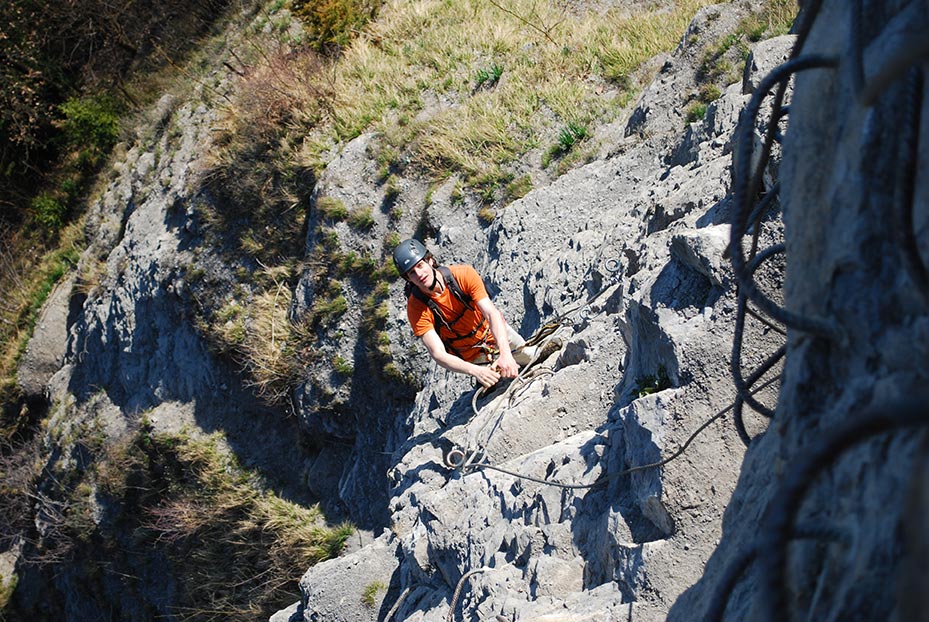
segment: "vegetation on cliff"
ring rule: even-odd
[[[74,267],[87,241],[81,217],[97,177],[132,114],[155,99],[169,75],[186,84],[202,82],[212,104],[223,110],[202,188],[218,200],[197,205],[210,240],[234,265],[236,301],[211,304],[212,276],[192,265],[188,277],[205,304],[196,311],[200,329],[219,353],[236,359],[256,393],[275,406],[286,401],[311,362],[331,367],[342,382],[350,382],[357,361],[321,355],[318,347],[347,309],[347,289],[362,291],[363,334],[371,367],[392,381],[408,381],[391,359],[390,338],[386,331],[388,284],[395,276],[388,260],[403,213],[395,204],[406,176],[438,182],[456,178],[452,201],[476,200],[483,223],[532,189],[533,179],[550,179],[596,155],[599,129],[618,119],[652,70],[647,60],[674,47],[695,11],[710,0],[681,0],[662,10],[571,13],[534,2],[380,2],[356,0],[274,2],[252,14],[222,58],[232,82],[208,86],[182,56],[229,2],[162,3],[148,9],[131,2],[116,16],[108,4],[85,0],[40,15],[36,3],[17,0],[6,6],[4,41],[22,59],[12,64],[2,125],[4,182],[11,190],[0,224],[0,402],[3,406],[2,490],[3,547],[25,539],[31,560],[52,573],[82,557],[103,586],[105,574],[157,556],[178,595],[166,610],[152,602],[153,614],[193,619],[253,618],[293,601],[293,579],[309,565],[338,551],[349,527],[323,528],[318,511],[286,502],[216,449],[218,441],[155,434],[143,424],[112,447],[90,427],[62,438],[20,400],[13,375],[48,291]],[[371,134],[370,153],[385,201],[380,205],[349,207],[312,193],[327,162],[349,139]],[[706,87],[694,96],[693,119],[717,94],[743,41],[782,30],[793,15],[792,1],[771,0],[724,42],[690,42],[704,54]],[[290,317],[294,285],[304,270],[315,274],[316,296],[306,317]],[[66,471],[47,471],[46,433],[52,447],[69,452]],[[376,209],[388,214],[389,235],[373,227]],[[350,250],[339,236],[345,227],[365,251]],[[35,502],[49,520],[44,532],[34,525]],[[225,590],[261,573],[255,589]],[[50,40],[49,32],[71,27],[66,42]]]

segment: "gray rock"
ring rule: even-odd
[[[726,225],[718,225],[690,231],[683,232],[672,237],[670,250],[673,257],[677,259],[692,269],[709,278],[715,287],[723,287],[731,277],[731,270],[723,258],[730,239],[730,227]]]
[[[758,86],[762,79],[774,69],[788,60],[792,49],[796,41],[796,35],[784,35],[779,37],[761,41],[752,47],[744,67],[742,81],[742,93],[748,95],[752,94]]]
[[[17,367],[17,381],[27,396],[44,398],[51,378],[63,365],[67,347],[67,332],[69,324],[70,301],[74,279],[68,278],[55,286],[41,310],[31,337]]]
[[[348,556],[319,563],[308,571],[299,582],[303,596],[300,606],[304,620],[332,622],[357,622],[382,620],[401,593],[397,588],[396,574],[398,565],[396,553],[397,547],[385,538],[381,538]],[[293,605],[288,611],[295,610]]]

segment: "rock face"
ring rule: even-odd
[[[336,621],[464,619],[663,620],[677,597],[697,580],[721,536],[721,519],[736,483],[744,447],[733,428],[719,420],[735,396],[728,370],[738,303],[732,271],[723,256],[730,238],[732,134],[745,101],[745,84],[733,84],[709,108],[704,121],[687,126],[678,113],[695,72],[683,43],[635,105],[624,139],[606,157],[567,174],[508,206],[490,227],[488,247],[471,250],[467,231],[439,225],[433,245],[444,262],[473,260],[505,316],[527,336],[555,317],[560,348],[532,375],[473,401],[469,382],[432,366],[406,422],[411,431],[394,453],[398,460],[389,473],[390,528],[371,547],[309,570],[302,580],[303,602],[286,612],[292,619]],[[757,364],[778,347],[780,335],[752,319],[743,339],[746,364]],[[789,53],[794,37],[767,42],[745,74],[756,83]],[[371,568],[366,580],[387,586],[373,607],[358,606],[364,584],[349,576],[362,563]],[[735,6],[701,11],[691,28],[701,29],[738,20]],[[776,211],[758,226],[765,247],[784,239]],[[783,271],[771,264],[758,274],[772,288],[782,288]],[[711,425],[679,457],[660,466],[706,421]],[[339,607],[321,594],[340,594]],[[751,420],[755,434],[763,421]]]
[[[787,272],[784,305],[800,318],[791,318],[783,383],[771,429],[751,444],[723,524],[724,536],[706,568],[705,576],[674,605],[668,619],[688,620],[712,610],[718,619],[808,619],[923,620],[926,571],[911,565],[924,537],[925,523],[913,524],[912,508],[920,506],[925,493],[923,427],[927,410],[927,292],[925,279],[929,245],[929,184],[925,175],[929,127],[924,71],[894,61],[924,37],[927,24],[926,4],[863,2],[860,32],[836,24],[849,24],[851,8],[847,3],[827,1],[806,16],[812,29],[800,53],[840,59],[837,67],[798,71],[783,148],[781,201],[785,212]],[[802,322],[811,319],[836,332],[813,331]],[[863,64],[863,83],[854,80],[856,58]],[[919,423],[906,425],[906,413],[919,415]],[[780,526],[793,526],[795,541]],[[845,445],[829,445],[845,435]],[[804,493],[784,497],[791,488]]]
[[[810,31],[755,44],[740,82],[726,87],[699,122],[687,123],[683,111],[698,86],[694,39],[722,39],[748,12],[747,2],[703,8],[627,118],[621,137],[601,146],[602,156],[509,204],[488,226],[479,223],[476,203],[453,204],[454,179],[432,190],[422,180],[398,177],[401,234],[423,233],[443,263],[473,263],[507,320],[527,336],[548,325],[557,350],[524,377],[477,396],[469,381],[434,366],[408,330],[400,283],[393,284],[385,326],[393,362],[414,382],[380,383],[359,337],[366,291],[346,286],[347,307],[321,348],[356,364],[353,383],[331,382],[332,369],[312,368],[293,396],[294,418],[276,416],[243,386],[238,369],[214,355],[194,326],[197,268],[233,283],[232,270],[206,241],[196,204],[212,198],[195,190],[196,161],[210,150],[212,110],[164,98],[154,111],[153,133],[126,154],[87,221],[93,242],[82,258],[81,274],[99,274],[97,281],[67,284],[51,299],[19,373],[27,392],[52,397],[52,426],[66,430],[92,419],[113,439],[143,412],[158,429],[223,429],[236,454],[299,499],[308,491],[376,535],[373,542],[305,572],[300,601],[271,618],[290,621],[563,620],[585,622],[622,620],[765,619],[790,615],[832,619],[919,619],[926,579],[919,560],[925,538],[918,511],[926,504],[925,461],[919,434],[885,434],[817,464],[816,449],[867,413],[922,394],[929,370],[929,321],[926,316],[929,207],[926,84],[895,61],[901,50],[924,54],[926,6],[862,0],[860,37],[850,39],[848,2],[823,0],[803,9]],[[368,147],[375,137],[363,134],[332,155],[314,193],[353,205],[389,204]],[[790,50],[841,58],[839,69],[803,69],[788,90],[789,107],[754,189],[744,183],[764,146],[774,98],[758,99],[758,117],[739,117]],[[150,567],[151,578],[122,611],[169,613],[172,583]],[[61,573],[53,589],[73,595],[68,619],[102,619],[105,603],[81,598],[78,570]],[[733,235],[747,257],[760,250],[748,276],[771,303],[748,302],[738,295],[753,288],[732,270]],[[294,315],[313,307],[317,285],[309,269],[292,293]],[[381,243],[338,225],[346,252],[379,252]],[[319,244],[316,211],[309,210],[306,253]],[[779,305],[795,314],[773,322],[759,309]],[[373,212],[373,231],[386,231],[390,209]],[[114,579],[106,588],[109,601],[130,598]],[[857,85],[854,50],[860,47],[865,87]],[[915,426],[905,410],[884,426]],[[812,483],[807,496],[782,504],[803,483]],[[306,452],[298,438],[330,439]],[[21,587],[38,599],[45,585],[27,582]],[[782,562],[789,533],[801,538]],[[778,578],[785,566],[791,577],[786,595]],[[750,386],[739,394],[729,367]],[[897,577],[906,597],[886,588]]]
[[[641,98],[627,125],[627,139],[606,158],[574,171],[508,207],[491,228],[490,245],[478,262],[505,314],[529,334],[552,317],[563,316],[558,334],[564,343],[547,373],[508,390],[471,413],[464,384],[433,369],[411,415],[415,433],[391,475],[391,532],[382,536],[382,561],[394,569],[379,610],[317,616],[318,604],[306,597],[293,615],[304,620],[396,619],[605,620],[781,619],[788,615],[833,619],[923,619],[926,576],[917,559],[924,545],[923,525],[912,518],[925,504],[925,455],[920,435],[897,432],[926,424],[928,203],[926,82],[909,65],[927,27],[925,5],[863,2],[860,40],[849,34],[847,3],[826,1],[805,11],[799,36],[761,43],[752,52],[741,84],[734,85],[680,136],[672,113],[685,73],[676,54]],[[747,232],[743,220],[759,200],[739,188],[758,161],[771,120],[770,95],[733,139],[737,116],[771,71],[792,52],[841,59],[838,69],[800,70],[789,110],[755,192],[771,196]],[[744,314],[727,257],[733,222],[747,255],[754,236],[765,260],[752,268],[753,286],[771,300],[768,305],[791,310],[782,323]],[[748,453],[726,417],[735,394],[731,379],[722,375],[735,355],[740,376],[754,383],[753,394],[735,403]],[[451,446],[478,453],[479,467],[448,469],[442,461]],[[312,568],[300,583],[308,595],[328,588],[332,572]],[[863,86],[854,82],[854,49],[862,51]],[[655,464],[670,455],[673,461],[627,474],[631,466]],[[755,410],[774,414],[770,431]],[[453,250],[441,231],[436,242]],[[754,397],[755,411],[740,402]]]

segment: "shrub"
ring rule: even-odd
[[[283,220],[294,229],[293,235],[278,235],[279,244],[298,236],[301,223],[294,225],[294,206],[306,201],[315,184],[317,160],[311,145],[298,143],[293,134],[307,131],[318,123],[334,97],[325,80],[320,77],[323,67],[318,55],[305,48],[294,49],[281,43],[263,47],[258,61],[248,67],[238,79],[235,92],[218,124],[214,149],[209,154],[204,182],[223,201],[218,201],[215,216],[229,228],[241,228],[243,219],[266,222]]]
[[[367,22],[373,18],[381,4],[380,0],[293,0],[292,5],[294,14],[301,19],[311,38],[313,47],[318,51],[333,53],[345,47]]]
[[[109,99],[81,99],[71,98],[59,106],[62,116],[61,127],[71,149],[78,151],[78,165],[92,168],[98,165],[102,157],[110,151],[117,141],[119,132],[119,117],[116,105]]]
[[[67,206],[56,198],[49,194],[43,193],[33,199],[31,207],[34,221],[45,231],[49,233],[56,233],[64,224],[67,211]]]

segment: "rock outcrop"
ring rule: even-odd
[[[382,329],[396,375],[386,380],[363,337],[369,284],[345,284],[346,311],[325,328],[319,360],[308,364],[292,397],[293,417],[282,417],[243,385],[240,368],[216,354],[195,324],[204,301],[197,273],[209,272],[216,299],[235,301],[235,270],[211,243],[200,206],[216,199],[198,183],[196,163],[210,151],[214,109],[164,97],[154,109],[148,132],[124,154],[86,221],[90,242],[76,278],[53,294],[23,360],[19,381],[31,395],[50,397],[51,463],[79,460],[60,440],[84,425],[98,426],[105,441],[118,438],[144,414],[157,430],[222,430],[237,456],[294,499],[321,498],[332,516],[349,517],[365,530],[367,543],[304,573],[299,601],[273,616],[274,621],[615,620],[765,619],[788,611],[826,619],[920,619],[925,580],[919,555],[925,545],[920,510],[926,505],[924,444],[920,434],[861,435],[849,451],[815,461],[819,447],[869,413],[909,404],[874,427],[920,429],[912,401],[925,395],[929,341],[926,307],[929,230],[925,80],[911,65],[925,55],[926,3],[805,2],[797,34],[754,44],[741,81],[726,87],[698,121],[687,123],[684,110],[699,85],[695,41],[722,39],[750,11],[747,2],[704,7],[620,126],[605,128],[597,159],[536,188],[482,225],[476,201],[455,201],[455,179],[431,189],[424,180],[398,174],[390,197],[368,148],[377,137],[364,133],[327,156],[307,215],[306,256],[321,243],[319,198],[379,206],[364,236],[343,223],[333,225],[345,253],[382,256],[381,231],[423,234],[443,263],[474,263],[506,318],[526,336],[546,327],[557,349],[524,377],[478,395],[469,381],[434,366],[407,326],[400,283],[393,283]],[[171,579],[149,565],[143,587],[132,593],[110,576],[94,598],[84,593],[80,568],[70,568],[53,579],[71,620],[102,619],[106,601],[124,601],[121,612],[170,614]],[[756,119],[743,113],[770,73],[793,53],[817,56],[788,87],[789,115],[761,98]],[[313,309],[320,285],[311,266],[301,275],[290,300],[293,318]],[[749,268],[751,281],[770,303],[744,302],[749,282],[732,268],[733,235],[745,254],[763,253]],[[755,188],[744,185],[773,125],[779,128]],[[335,378],[334,357],[355,363],[353,379]],[[37,599],[45,585],[27,574],[19,588]],[[791,310],[783,322],[764,318],[764,306]],[[809,495],[785,504],[784,481]],[[848,5],[862,9],[856,29]],[[747,386],[735,387],[732,366]]]
[[[305,600],[277,617],[304,620],[426,620],[446,616],[454,606],[454,619],[565,620],[663,619],[676,598],[697,579],[721,536],[721,519],[735,485],[744,448],[732,426],[718,420],[735,397],[728,368],[737,308],[734,280],[724,253],[729,242],[731,138],[750,86],[788,55],[793,37],[766,42],[746,71],[746,80],[727,89],[701,122],[686,125],[679,112],[696,70],[685,43],[669,59],[632,111],[625,138],[603,157],[510,204],[490,227],[487,247],[477,246],[468,257],[470,234],[438,217],[434,244],[442,261],[475,260],[503,314],[527,335],[557,317],[560,348],[532,375],[473,403],[469,382],[432,367],[405,423],[412,431],[394,453],[398,461],[390,470],[390,528],[370,547],[310,569],[301,582]],[[745,331],[745,358],[757,363],[777,349],[779,334],[762,330],[758,322]],[[691,29],[724,28],[739,17],[732,6],[702,10]],[[784,232],[775,214],[760,227],[763,245],[781,241]],[[684,445],[702,423],[717,420],[676,459],[657,465]],[[362,605],[361,590],[383,584],[374,607]],[[763,276],[777,289],[783,274],[768,269]],[[360,582],[351,569],[372,568]],[[321,595],[339,593],[338,607]],[[755,433],[765,424],[752,420]],[[627,468],[652,465],[626,474]]]

